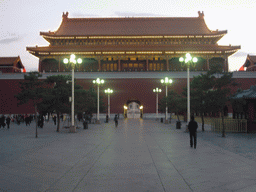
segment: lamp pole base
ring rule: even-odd
[[[95,122],[96,124],[100,124],[101,123],[100,120],[96,120]]]
[[[70,126],[70,133],[76,133],[76,127],[74,126]]]

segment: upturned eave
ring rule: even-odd
[[[42,56],[67,55],[72,53],[82,55],[95,55],[93,56],[102,55],[144,55],[152,54],[159,55],[170,55],[168,56],[177,55],[182,55],[188,52],[195,55],[225,55],[229,56],[233,54],[238,51],[242,47],[238,46],[228,46],[208,45],[194,46],[188,45],[156,46],[150,45],[152,46],[127,46],[129,45],[123,46],[124,45],[116,46],[97,46],[55,46],[33,47],[27,47],[27,51],[36,56]]]

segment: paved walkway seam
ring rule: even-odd
[[[146,144],[150,155],[156,170],[159,178],[164,191],[165,192],[166,191],[161,178],[159,174],[159,172],[157,168],[153,158],[150,150],[147,144]]]
[[[110,142],[105,149],[98,157],[94,162],[90,168],[86,173],[80,180],[77,184],[72,191],[76,191],[75,190],[81,182],[87,175],[94,166],[96,163],[97,161],[98,163],[98,160],[109,147],[111,144],[111,142]]]
[[[156,140],[155,141],[156,143],[161,150],[163,154],[164,154],[175,169],[180,176],[181,176],[183,180],[192,192],[193,192],[193,190],[182,175],[172,162],[166,154],[167,153],[164,153],[163,149],[160,147]]]

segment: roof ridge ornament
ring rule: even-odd
[[[199,18],[204,18],[204,12],[202,11],[203,12],[198,11]]]
[[[63,11],[63,16],[62,14],[63,19],[68,19],[68,16],[69,12],[64,13]]]

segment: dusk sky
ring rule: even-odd
[[[62,13],[68,11],[70,17],[103,17],[152,16],[183,17],[198,17],[198,11],[204,11],[205,19],[207,25],[210,30],[228,30],[228,33],[217,43],[220,45],[241,45],[241,50],[229,58],[229,68],[231,71],[238,70],[245,61],[247,54],[256,54],[255,20],[256,4],[256,0],[198,0],[159,0],[157,1],[147,0],[74,0],[70,1],[64,0],[0,0],[0,57],[15,56],[19,55],[27,71],[38,70],[38,59],[26,51],[26,46],[44,46],[49,44],[39,35],[40,31],[55,31],[59,26],[62,20]]]

